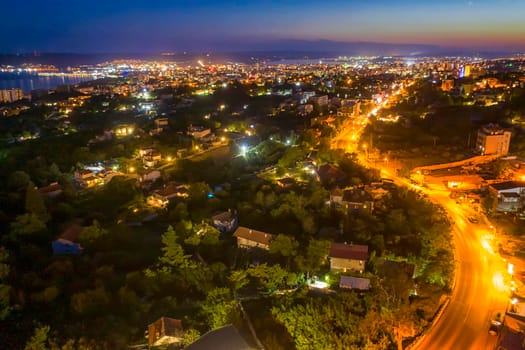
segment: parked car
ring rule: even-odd
[[[489,334],[494,336],[498,335],[500,328],[501,327],[495,324],[491,323],[491,324],[488,331]]]
[[[473,216],[469,216],[468,219],[471,223],[475,223],[475,224],[479,223],[479,222],[478,218],[477,218]]]

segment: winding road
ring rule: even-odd
[[[466,206],[457,203],[448,196],[449,192],[444,190],[423,188],[412,184],[405,179],[397,177],[387,171],[388,177],[395,179],[398,184],[408,186],[419,190],[428,195],[429,199],[444,207],[454,221],[453,231],[455,250],[455,257],[457,265],[454,289],[447,307],[424,336],[420,338],[412,349],[427,350],[465,350],[470,349],[483,350],[494,349],[496,342],[496,337],[488,334],[491,317],[496,313],[505,309],[509,298],[508,282],[510,277],[506,271],[506,265],[502,258],[493,250],[492,234],[489,229],[486,220],[477,224],[469,222],[468,217],[474,214],[473,210]]]

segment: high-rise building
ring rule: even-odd
[[[469,64],[460,66],[459,77],[460,78],[465,78],[470,76],[471,72],[471,65],[467,65]]]
[[[468,64],[464,66],[464,77],[469,77],[471,73],[471,65]]]
[[[0,102],[6,103],[10,103],[19,100],[23,99],[24,97],[22,90],[19,88],[13,88],[15,89],[1,90],[0,91]]]
[[[483,155],[498,154],[503,155],[508,154],[510,143],[511,136],[511,132],[503,129],[496,125],[492,124],[488,124],[481,128],[478,132],[476,146],[477,150]]]
[[[450,79],[446,79],[448,80],[443,80],[441,85],[441,89],[444,91],[450,91],[454,86],[454,80]]]

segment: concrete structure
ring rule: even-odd
[[[483,155],[488,155],[493,154],[504,155],[508,154],[510,143],[511,136],[511,132],[503,129],[493,124],[488,124],[479,130],[477,136],[476,149]]]
[[[517,212],[523,208],[523,200],[525,196],[525,182],[519,181],[507,181],[505,182],[493,183],[488,186],[489,191],[492,196],[496,199],[494,205],[493,209],[497,212]]]
[[[266,250],[269,250],[269,246],[270,242],[274,239],[274,235],[260,231],[250,229],[246,227],[239,226],[233,235],[233,236],[237,238],[237,246],[240,248],[258,248]]]
[[[341,271],[345,272],[350,271],[354,271],[363,272],[366,263],[368,259],[368,246],[362,245],[357,245],[342,243],[332,243],[329,254],[331,271]]]
[[[317,105],[320,107],[328,106],[329,100],[327,95],[323,95],[321,96],[314,96],[310,98],[310,101],[316,105]]]
[[[24,97],[23,91],[19,88],[13,88],[15,89],[0,90],[0,102],[7,103],[9,103],[17,101],[23,99]]]

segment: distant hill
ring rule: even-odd
[[[194,51],[186,53],[180,50],[168,55],[157,53],[101,53],[97,54],[81,53],[35,53],[13,54],[0,54],[0,65],[18,65],[24,63],[51,64],[63,69],[69,66],[92,65],[118,59],[145,59],[184,62],[192,62],[198,59],[212,60],[213,62],[231,60],[242,62],[250,62],[253,58],[269,60],[276,59],[301,59],[306,57],[311,59],[344,56],[476,56],[489,58],[509,56],[512,52],[481,52],[467,49],[447,48],[434,45],[416,44],[401,44],[366,42],[345,42],[326,40],[290,40],[279,40],[257,41],[242,44],[227,42],[210,45],[209,51]]]

